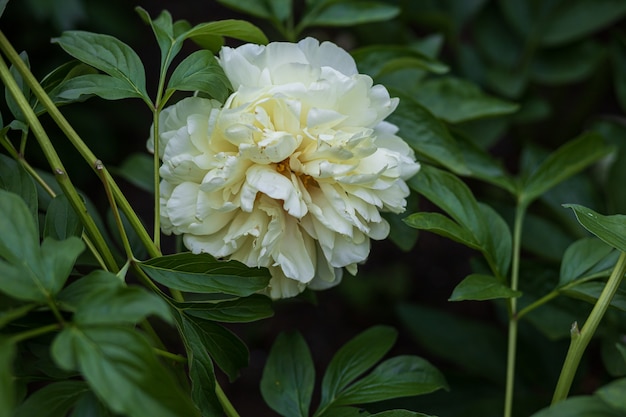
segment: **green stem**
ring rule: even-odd
[[[160,251],[160,174],[159,176],[160,161],[159,152],[160,152],[159,123],[159,112],[158,107],[155,107],[153,115],[153,122],[154,154],[153,158],[154,180],[154,235],[153,242],[156,249]]]
[[[509,320],[506,381],[505,392],[504,417],[511,417],[513,406],[516,356],[518,319],[517,312],[517,298],[508,298]],[[518,289],[519,277],[520,261],[522,226],[527,204],[518,203],[515,216],[514,225],[511,282],[511,289],[515,291]]]
[[[554,290],[520,310],[517,315],[517,319],[520,320],[524,316],[532,311],[555,298],[560,294],[560,290]]]
[[[171,352],[157,348],[153,348],[154,352],[158,355],[162,357],[166,358],[175,362],[182,363],[187,363],[187,358],[184,357],[180,355],[171,353]]]
[[[227,417],[239,417],[239,415],[223,391],[218,381],[215,380],[216,387],[215,388],[216,393],[224,412]]]
[[[89,165],[95,170],[95,163],[98,159],[90,150],[59,110],[21,59],[2,31],[0,31],[0,49],[5,53],[9,60],[22,76],[26,83],[37,98],[42,104],[55,122]],[[140,240],[146,247],[151,257],[156,257],[160,256],[160,251],[156,250],[152,244],[152,240],[136,214],[108,171],[105,169],[104,174],[119,207],[126,216],[131,226],[136,232]]]
[[[112,271],[117,271],[118,269],[116,262],[103,237],[96,225],[92,217],[88,214],[86,206],[71,181],[58,155],[45,131],[21,90],[15,81],[3,59],[0,58],[0,77],[22,111],[31,130],[37,139],[40,146],[54,174],[56,179],[70,203],[81,220],[86,232],[90,237],[98,250],[102,255],[108,269]],[[24,66],[23,62],[17,55],[17,60]],[[2,45],[2,34],[0,31],[0,45]]]
[[[552,405],[567,398],[573,380],[583,354],[587,346],[595,333],[600,322],[610,304],[613,297],[617,291],[626,271],[626,252],[622,252],[604,288],[583,327],[579,332],[575,322],[572,328],[572,339],[567,354],[553,397]]]
[[[57,323],[45,326],[26,331],[12,335],[10,338],[13,343],[18,343],[25,340],[60,329],[61,325]]]

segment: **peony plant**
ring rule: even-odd
[[[623,278],[626,272],[626,225],[623,192],[626,133],[621,115],[601,119],[593,114],[584,130],[570,119],[566,127],[549,118],[549,107],[586,115],[567,95],[572,83],[607,81],[602,54],[610,54],[615,104],[626,110],[626,44],[620,31],[601,32],[626,16],[624,3],[573,0],[571,9],[547,3],[539,12],[525,1],[479,2],[463,6],[417,2],[308,0],[299,6],[288,0],[218,0],[219,5],[252,15],[258,26],[246,20],[215,20],[194,25],[163,10],[156,18],[140,6],[134,10],[153,33],[160,55],[157,66],[117,37],[83,30],[65,30],[51,42],[73,59],[39,80],[27,54],[17,52],[11,39],[16,28],[0,29],[0,78],[6,90],[0,134],[0,400],[0,416],[77,417],[88,416],[171,417],[263,415],[330,417],[401,417],[490,415],[547,417],[624,415],[626,361]],[[132,104],[144,104],[147,118],[136,117],[140,134],[124,137],[123,154],[133,145],[142,151],[124,156],[122,164],[109,168],[105,150],[85,127],[138,114]],[[80,2],[48,5],[42,10],[67,27],[84,12]],[[447,273],[455,280],[449,299],[466,315],[434,308]],[[0,23],[8,23],[12,13],[35,3],[0,1]],[[347,311],[359,313],[358,328],[332,333]],[[425,22],[446,27],[445,34],[416,38],[415,29]],[[93,111],[97,97],[117,103],[106,111]],[[502,148],[520,156],[518,164],[500,160]],[[312,310],[320,332],[306,333]],[[115,139],[103,128],[107,146],[114,149]],[[84,120],[70,117],[73,110],[90,114]],[[89,169],[98,186],[85,186]],[[487,321],[475,321],[476,312],[490,316]],[[554,143],[541,142],[548,130]]]

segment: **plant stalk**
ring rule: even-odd
[[[575,375],[581,359],[586,348],[596,331],[601,320],[608,308],[623,279],[626,272],[626,252],[622,252],[604,288],[585,323],[579,332],[575,322],[572,331],[572,339],[557,384],[553,397],[552,404],[555,404],[567,398]]]
[[[513,408],[515,371],[518,323],[517,308],[517,299],[513,297],[508,299],[509,319],[506,378],[504,410],[504,417],[511,417]],[[518,291],[520,262],[521,240],[523,221],[527,205],[523,203],[518,203],[515,215],[513,237],[513,246],[511,280],[511,290]]]

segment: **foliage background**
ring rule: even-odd
[[[341,28],[316,28],[306,34],[332,40],[349,49],[374,44],[406,44],[421,38],[440,46],[439,59],[451,67],[451,74],[473,81],[490,94],[522,105],[519,111],[511,115],[457,123],[446,121],[450,129],[468,134],[480,146],[499,158],[510,172],[517,172],[588,128],[597,128],[621,149],[618,157],[626,154],[626,131],[623,115],[626,104],[626,2],[603,0],[543,1],[507,0],[387,1],[402,8],[402,13],[392,21]],[[222,385],[242,415],[255,415],[265,407],[257,387],[270,346],[280,331],[299,330],[309,343],[320,375],[334,352],[349,339],[372,324],[390,324],[402,331],[392,354],[412,353],[430,359],[446,376],[452,390],[396,403],[428,413],[450,416],[500,415],[501,410],[506,332],[502,304],[487,302],[447,302],[454,288],[472,269],[471,262],[476,253],[444,238],[422,231],[413,248],[402,252],[390,241],[374,242],[370,258],[356,278],[348,277],[339,287],[317,294],[277,303],[275,318],[231,327],[250,346],[251,362],[236,383]],[[115,0],[24,0],[11,2],[3,19],[4,29],[19,50],[27,50],[36,76],[41,77],[68,58],[48,40],[66,29],[81,29],[114,35],[138,51],[146,66],[149,85],[155,85],[158,68],[158,51],[149,28],[142,23],[133,9],[139,5],[155,16],[165,8],[177,19],[188,19],[192,24],[226,18],[250,18],[215,1]],[[626,193],[622,192],[626,168],[612,168],[613,180],[603,181],[601,166],[585,176],[576,177],[532,207],[525,232],[526,287],[531,292],[554,281],[565,247],[585,234],[569,213],[554,211],[559,203],[580,203],[606,214],[626,213]],[[583,302],[560,299],[520,328],[519,374],[517,414],[526,416],[549,402],[567,346],[570,322],[584,320],[589,306]],[[62,111],[108,167],[122,166],[129,155],[144,151],[151,116],[141,102],[90,100],[87,105],[71,105]],[[573,394],[591,393],[615,376],[626,375],[626,367],[613,360],[609,341],[625,343],[624,313],[612,311],[598,341],[589,349]],[[466,179],[475,194],[509,218],[511,203],[499,190],[475,179]],[[150,224],[151,196],[129,182],[123,184],[133,207],[144,207],[145,224]],[[99,189],[98,178],[71,174],[82,170],[81,159],[68,157],[66,167],[81,190]],[[275,41],[281,36],[263,20],[253,19]],[[413,74],[378,80],[404,86]],[[59,152],[67,156],[75,152],[58,139]],[[107,206],[100,192],[90,196],[98,206]],[[427,200],[421,200],[420,210],[436,211]],[[31,162],[46,167],[43,156],[31,156]]]

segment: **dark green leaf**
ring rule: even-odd
[[[370,415],[372,417],[434,417],[422,413],[405,410],[390,410]]]
[[[215,362],[229,377],[232,382],[238,377],[240,370],[248,365],[248,351],[246,346],[238,337],[228,330],[217,324],[197,317],[181,314],[182,320],[182,330],[188,340],[194,340],[199,342]]]
[[[575,204],[565,204],[564,207],[571,208],[574,212],[581,225],[609,245],[623,252],[626,251],[626,215],[620,215],[604,216],[588,208]]]
[[[330,362],[322,381],[320,408],[332,403],[349,384],[373,366],[391,349],[397,338],[397,330],[387,326],[374,326],[356,336],[339,349]]]
[[[198,411],[170,373],[157,359],[150,345],[142,334],[134,329],[124,327],[102,326],[83,328],[72,326],[64,329],[55,339],[52,345],[52,356],[60,367],[67,370],[76,369],[80,371],[91,388],[113,411],[133,417],[157,417],[200,416]]]
[[[7,4],[9,0],[0,0],[0,17],[3,14]]]
[[[26,204],[33,218],[35,224],[35,228],[38,229],[38,198],[36,184],[32,178],[23,167],[14,160],[3,154],[0,154],[0,189],[2,189],[19,195]]]
[[[414,247],[418,239],[419,231],[414,229],[404,222],[405,214],[387,213],[381,213],[383,217],[390,225],[390,232],[388,238],[403,251],[408,252]],[[418,197],[414,192],[407,197],[406,212],[416,212],[419,210]]]
[[[479,300],[479,301],[492,299],[520,297],[522,292],[513,290],[493,276],[478,274],[471,274],[456,286],[449,300],[450,301]]]
[[[45,238],[41,246],[41,255],[40,268],[37,272],[38,280],[43,289],[49,291],[52,295],[56,295],[62,289],[72,270],[77,258],[85,248],[85,245],[78,237],[72,236],[66,239],[58,241],[51,238]]]
[[[414,68],[421,69],[438,74],[446,73],[449,69],[445,64],[418,51],[413,48],[401,46],[387,45],[371,45],[351,51],[351,54],[355,60],[360,71],[369,75],[375,79],[391,72],[406,68]]]
[[[483,322],[472,320],[422,306],[405,304],[399,306],[398,313],[402,322],[416,342],[417,342],[432,354],[451,362],[470,373],[482,376],[492,381],[500,383],[505,374],[502,364],[506,362],[506,346],[500,330]],[[459,349],[459,340],[472,340],[472,343],[463,345],[463,349]]]
[[[111,411],[103,405],[101,401],[90,391],[83,394],[78,400],[74,408],[70,417],[114,417]]]
[[[124,90],[132,91],[135,97],[141,97],[149,103],[149,98],[146,90],[145,71],[139,56],[129,46],[112,36],[81,31],[65,31],[60,38],[54,38],[52,42],[57,43],[70,55],[120,80],[124,83]],[[103,82],[101,78],[99,82]]]
[[[0,231],[0,256],[10,263],[16,265],[23,264],[27,265],[36,263],[36,256],[39,251],[39,234],[35,223],[31,211],[22,198],[16,194],[8,191],[0,190]]]
[[[205,93],[219,101],[222,102],[227,98],[229,92],[232,88],[229,81],[220,65],[210,51],[201,50],[193,53],[183,60],[176,68],[170,78],[167,88],[167,90],[172,92],[176,90],[185,91],[199,91]]]
[[[618,417],[623,416],[623,413],[616,410],[609,406],[598,397],[592,396],[581,396],[577,397],[572,397],[543,409],[534,414],[530,417]]]
[[[611,46],[611,59],[613,70],[613,77],[615,88],[615,93],[623,112],[626,112],[626,39],[623,35],[619,37],[616,37]]]
[[[591,281],[585,282],[576,285],[563,291],[566,295],[586,301],[592,304],[596,304],[605,286],[605,283],[601,281]],[[618,288],[611,301],[610,305],[622,311],[626,311],[626,290]]]
[[[510,228],[504,219],[494,209],[487,205],[482,203],[478,203],[482,216],[485,227],[482,232],[482,252],[494,269],[496,269],[500,277],[506,277],[510,265],[512,250],[512,238]]]
[[[605,48],[600,44],[591,40],[585,40],[585,41],[559,48],[540,51],[532,62],[530,73],[531,79],[539,83],[550,85],[562,85],[581,81],[588,77],[596,70],[597,66],[603,62],[606,55]]]
[[[30,304],[3,305],[3,308],[0,312],[0,330],[9,323],[22,317],[23,317],[39,305],[35,303],[28,303]]]
[[[237,261],[219,261],[207,254],[197,254],[183,253],[155,258],[140,264],[141,269],[156,281],[170,288],[182,291],[204,293],[224,293],[241,296],[247,296],[266,288],[270,278],[268,270],[264,268],[250,268]]]
[[[447,389],[447,384],[442,374],[432,365],[424,359],[414,356],[399,356],[387,360],[380,364],[369,374],[348,387],[337,396],[335,403],[341,405],[361,404],[381,401],[394,398],[426,394],[443,388]]]
[[[410,226],[422,230],[426,230],[455,241],[474,249],[480,249],[479,243],[475,241],[475,238],[471,232],[449,218],[439,213],[419,212],[408,216],[404,221]]]
[[[7,87],[5,90],[5,98],[7,106],[15,119],[18,121],[26,123],[26,119],[20,107]],[[21,75],[14,66],[11,66],[10,71],[11,75],[20,89],[27,101],[28,101],[31,95],[30,89],[23,79]],[[30,68],[30,63],[26,52],[22,52],[19,56],[21,60],[25,63],[28,68]]]
[[[608,404],[615,409],[621,412],[626,412],[626,397],[624,394],[626,391],[626,378],[622,378],[614,381],[598,389],[595,393],[595,395],[600,397],[604,402]]]
[[[58,300],[73,310],[86,299],[98,294],[108,292],[115,292],[124,285],[121,279],[117,276],[107,271],[101,270],[95,270],[73,282],[63,289],[58,296]]]
[[[28,397],[17,409],[13,417],[30,417],[34,416],[41,417],[52,417],[65,416],[70,409],[74,406],[80,397],[89,391],[88,385],[81,381],[71,381],[54,382],[38,390]]]
[[[569,246],[565,253],[561,264],[559,286],[562,286],[575,280],[581,277],[597,264],[608,256],[614,249],[597,238],[584,238],[575,242]]]
[[[261,44],[267,44],[268,40],[264,33],[256,26],[246,21],[233,19],[225,19],[206,23],[202,23],[195,26],[188,31],[181,35],[182,39],[193,39],[197,37],[210,36],[220,36],[229,37],[247,42]],[[244,0],[244,2],[238,1],[239,4],[250,2]]]
[[[420,155],[427,157],[460,175],[467,175],[471,173],[466,166],[460,148],[445,126],[427,110],[410,96],[394,89],[390,89],[391,93],[401,99],[397,109],[386,119],[399,127],[399,135]]]
[[[68,99],[60,96],[64,90],[64,84],[74,78],[85,75],[99,73],[96,69],[77,60],[73,60],[58,67],[46,76],[40,83],[53,102],[59,106],[81,100],[77,99]],[[34,96],[31,105],[37,114],[43,113],[47,110],[42,103]]]
[[[59,240],[66,239],[72,236],[80,237],[82,233],[83,227],[80,220],[64,194],[60,194],[53,198],[46,213],[43,236]]]
[[[572,176],[590,165],[610,152],[611,148],[606,145],[603,137],[593,132],[587,132],[562,146],[551,154],[530,176],[523,184],[523,190],[519,200],[524,204],[528,204],[551,188],[567,178]]]
[[[86,74],[71,79],[62,84],[58,92],[58,97],[68,100],[79,100],[82,96],[95,95],[107,100],[117,100],[129,98],[142,98],[146,97],[142,91],[138,90],[132,85],[125,80],[102,74]]]
[[[310,403],[314,385],[315,375],[313,363],[310,352],[304,339],[299,333],[281,333],[275,341],[269,354],[263,373],[260,386],[262,395],[265,401],[270,407],[281,415],[287,417],[308,416]]]
[[[237,11],[245,13],[256,17],[263,18],[270,18],[272,14],[270,9],[265,1],[251,0],[216,0],[220,3],[224,5]]]
[[[152,156],[144,153],[133,153],[126,158],[119,167],[112,167],[110,171],[141,189],[150,193],[154,193],[154,164]]]
[[[222,408],[215,392],[216,382],[213,364],[212,360],[205,345],[205,341],[201,332],[196,331],[196,326],[185,317],[185,314],[177,311],[174,315],[177,323],[178,329],[184,343],[188,359],[189,377],[191,381],[191,397],[203,416],[216,416],[222,414]]]
[[[15,344],[8,339],[0,336],[0,415],[5,416],[13,416],[12,412],[15,406],[15,379],[12,371],[16,350]]]
[[[292,13],[292,0],[267,0],[269,8],[271,11],[273,16],[278,20],[282,22],[286,21],[290,17]]]
[[[230,322],[235,323],[255,321],[266,318],[271,317],[274,313],[272,308],[273,304],[271,299],[265,296],[259,295],[250,295],[252,296],[219,302],[203,302],[178,304],[179,308],[184,309],[188,314],[202,319],[220,322]]]
[[[349,26],[372,22],[389,20],[397,16],[400,12],[399,8],[385,3],[372,1],[347,1],[343,2],[329,2],[329,4],[318,12],[305,15],[300,24],[301,28],[313,26]]]
[[[477,85],[465,80],[453,77],[442,77],[428,80],[420,85],[416,92],[415,99],[437,117],[451,123],[457,123],[481,118],[499,116],[513,113],[519,109],[518,105],[484,93]]]

